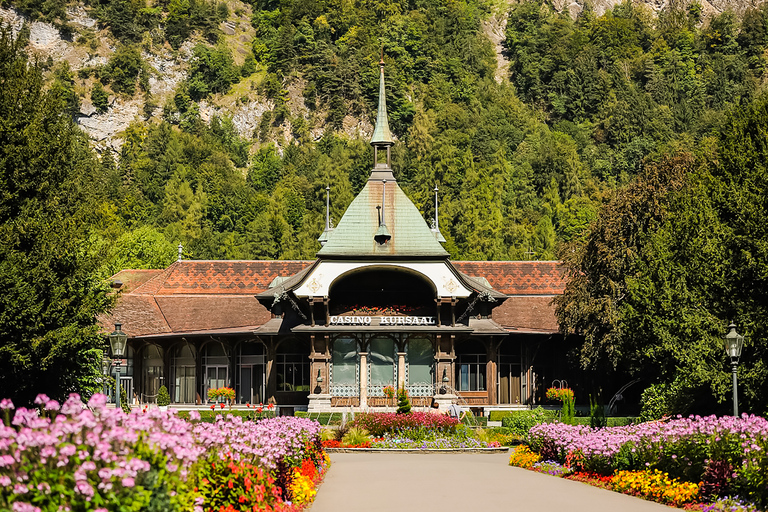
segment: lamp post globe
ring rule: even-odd
[[[122,323],[115,323],[115,330],[109,334],[109,339],[116,372],[116,407],[120,407],[120,366],[125,353],[128,336],[121,329]]]
[[[737,370],[744,340],[744,336],[738,334],[734,323],[732,322],[728,327],[728,332],[724,337],[724,343],[726,352],[730,360],[732,372],[733,388],[733,415],[738,417],[738,395]]]

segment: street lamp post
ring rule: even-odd
[[[120,366],[125,353],[125,350],[127,342],[127,336],[121,329],[122,323],[115,323],[115,331],[109,335],[109,339],[116,372],[116,407],[121,407],[120,396]]]
[[[736,326],[732,322],[728,327],[728,333],[724,336],[725,342],[725,349],[730,359],[733,379],[733,414],[736,418],[738,415],[738,400],[737,369],[743,345],[744,337],[736,332]]]

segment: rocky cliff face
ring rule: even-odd
[[[151,68],[149,83],[151,95],[158,106],[147,117],[143,100],[138,94],[134,97],[113,96],[109,98],[109,109],[99,114],[91,103],[90,94],[93,80],[76,78],[76,89],[82,100],[77,122],[91,136],[97,148],[109,146],[117,150],[122,142],[122,134],[131,122],[161,115],[161,106],[172,97],[179,84],[185,79],[194,44],[188,41],[176,52],[166,46],[142,52],[142,58]],[[67,39],[51,24],[34,21],[30,23],[30,50],[41,58],[68,62],[73,72],[85,68],[105,65],[115,50],[115,44],[106,30],[99,31],[97,21],[90,17],[82,5],[68,9],[68,21],[77,29],[93,34],[89,45]],[[242,83],[227,96],[214,98],[200,104],[201,119],[208,121],[213,115],[226,114],[232,117],[235,126],[242,136],[252,139],[264,113],[275,108],[271,101],[260,97],[254,91],[256,82]],[[222,23],[222,31],[228,44],[233,48],[236,61],[241,61],[251,40],[253,31],[248,22],[250,6],[234,0],[240,18]],[[496,48],[498,67],[496,75],[497,81],[505,80],[507,62],[502,52],[502,45],[508,9],[518,0],[508,0],[496,6],[495,12],[484,24],[483,30]],[[623,0],[552,0],[554,7],[575,17],[589,4],[600,15]],[[706,17],[718,14],[729,8],[740,15],[749,7],[762,3],[766,0],[700,0]],[[307,114],[301,95],[300,79],[295,83],[287,85],[289,93],[289,108],[293,114]],[[343,130],[350,135],[372,132],[371,121],[348,116],[344,119]],[[0,9],[0,21],[18,31],[26,20],[24,16],[12,9]],[[637,0],[637,4],[647,6],[652,12],[658,12],[668,4],[669,0]],[[324,129],[321,111],[310,127],[310,136],[316,139],[322,136]],[[278,136],[291,140],[291,126],[284,125]]]
[[[567,11],[574,18],[583,10],[586,5],[590,5],[598,15],[602,15],[606,11],[623,2],[625,0],[552,0],[554,7],[560,11]],[[742,13],[749,7],[762,3],[762,0],[699,0],[702,6],[705,17],[715,15],[723,12],[729,8],[738,14]],[[658,12],[671,3],[667,0],[638,0],[633,3],[640,5],[645,5],[654,12]]]

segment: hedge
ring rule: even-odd
[[[207,423],[214,423],[216,416],[221,415],[225,417],[229,415],[251,420],[269,418],[275,417],[275,411],[264,411],[261,413],[257,413],[253,410],[206,410],[197,410],[200,415],[200,421]],[[188,421],[190,417],[190,411],[176,411],[177,416]]]

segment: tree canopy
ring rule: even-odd
[[[99,264],[100,255],[93,252],[88,237],[99,216],[97,164],[86,137],[67,113],[67,98],[56,88],[44,89],[41,64],[29,61],[24,50],[25,40],[13,37],[8,29],[0,29],[0,193],[0,311],[0,389],[18,405],[31,404],[38,392],[44,391],[59,400],[75,390],[86,394],[98,389],[103,339],[96,324],[96,315],[106,310],[110,303],[104,284],[98,280],[94,271]]]

